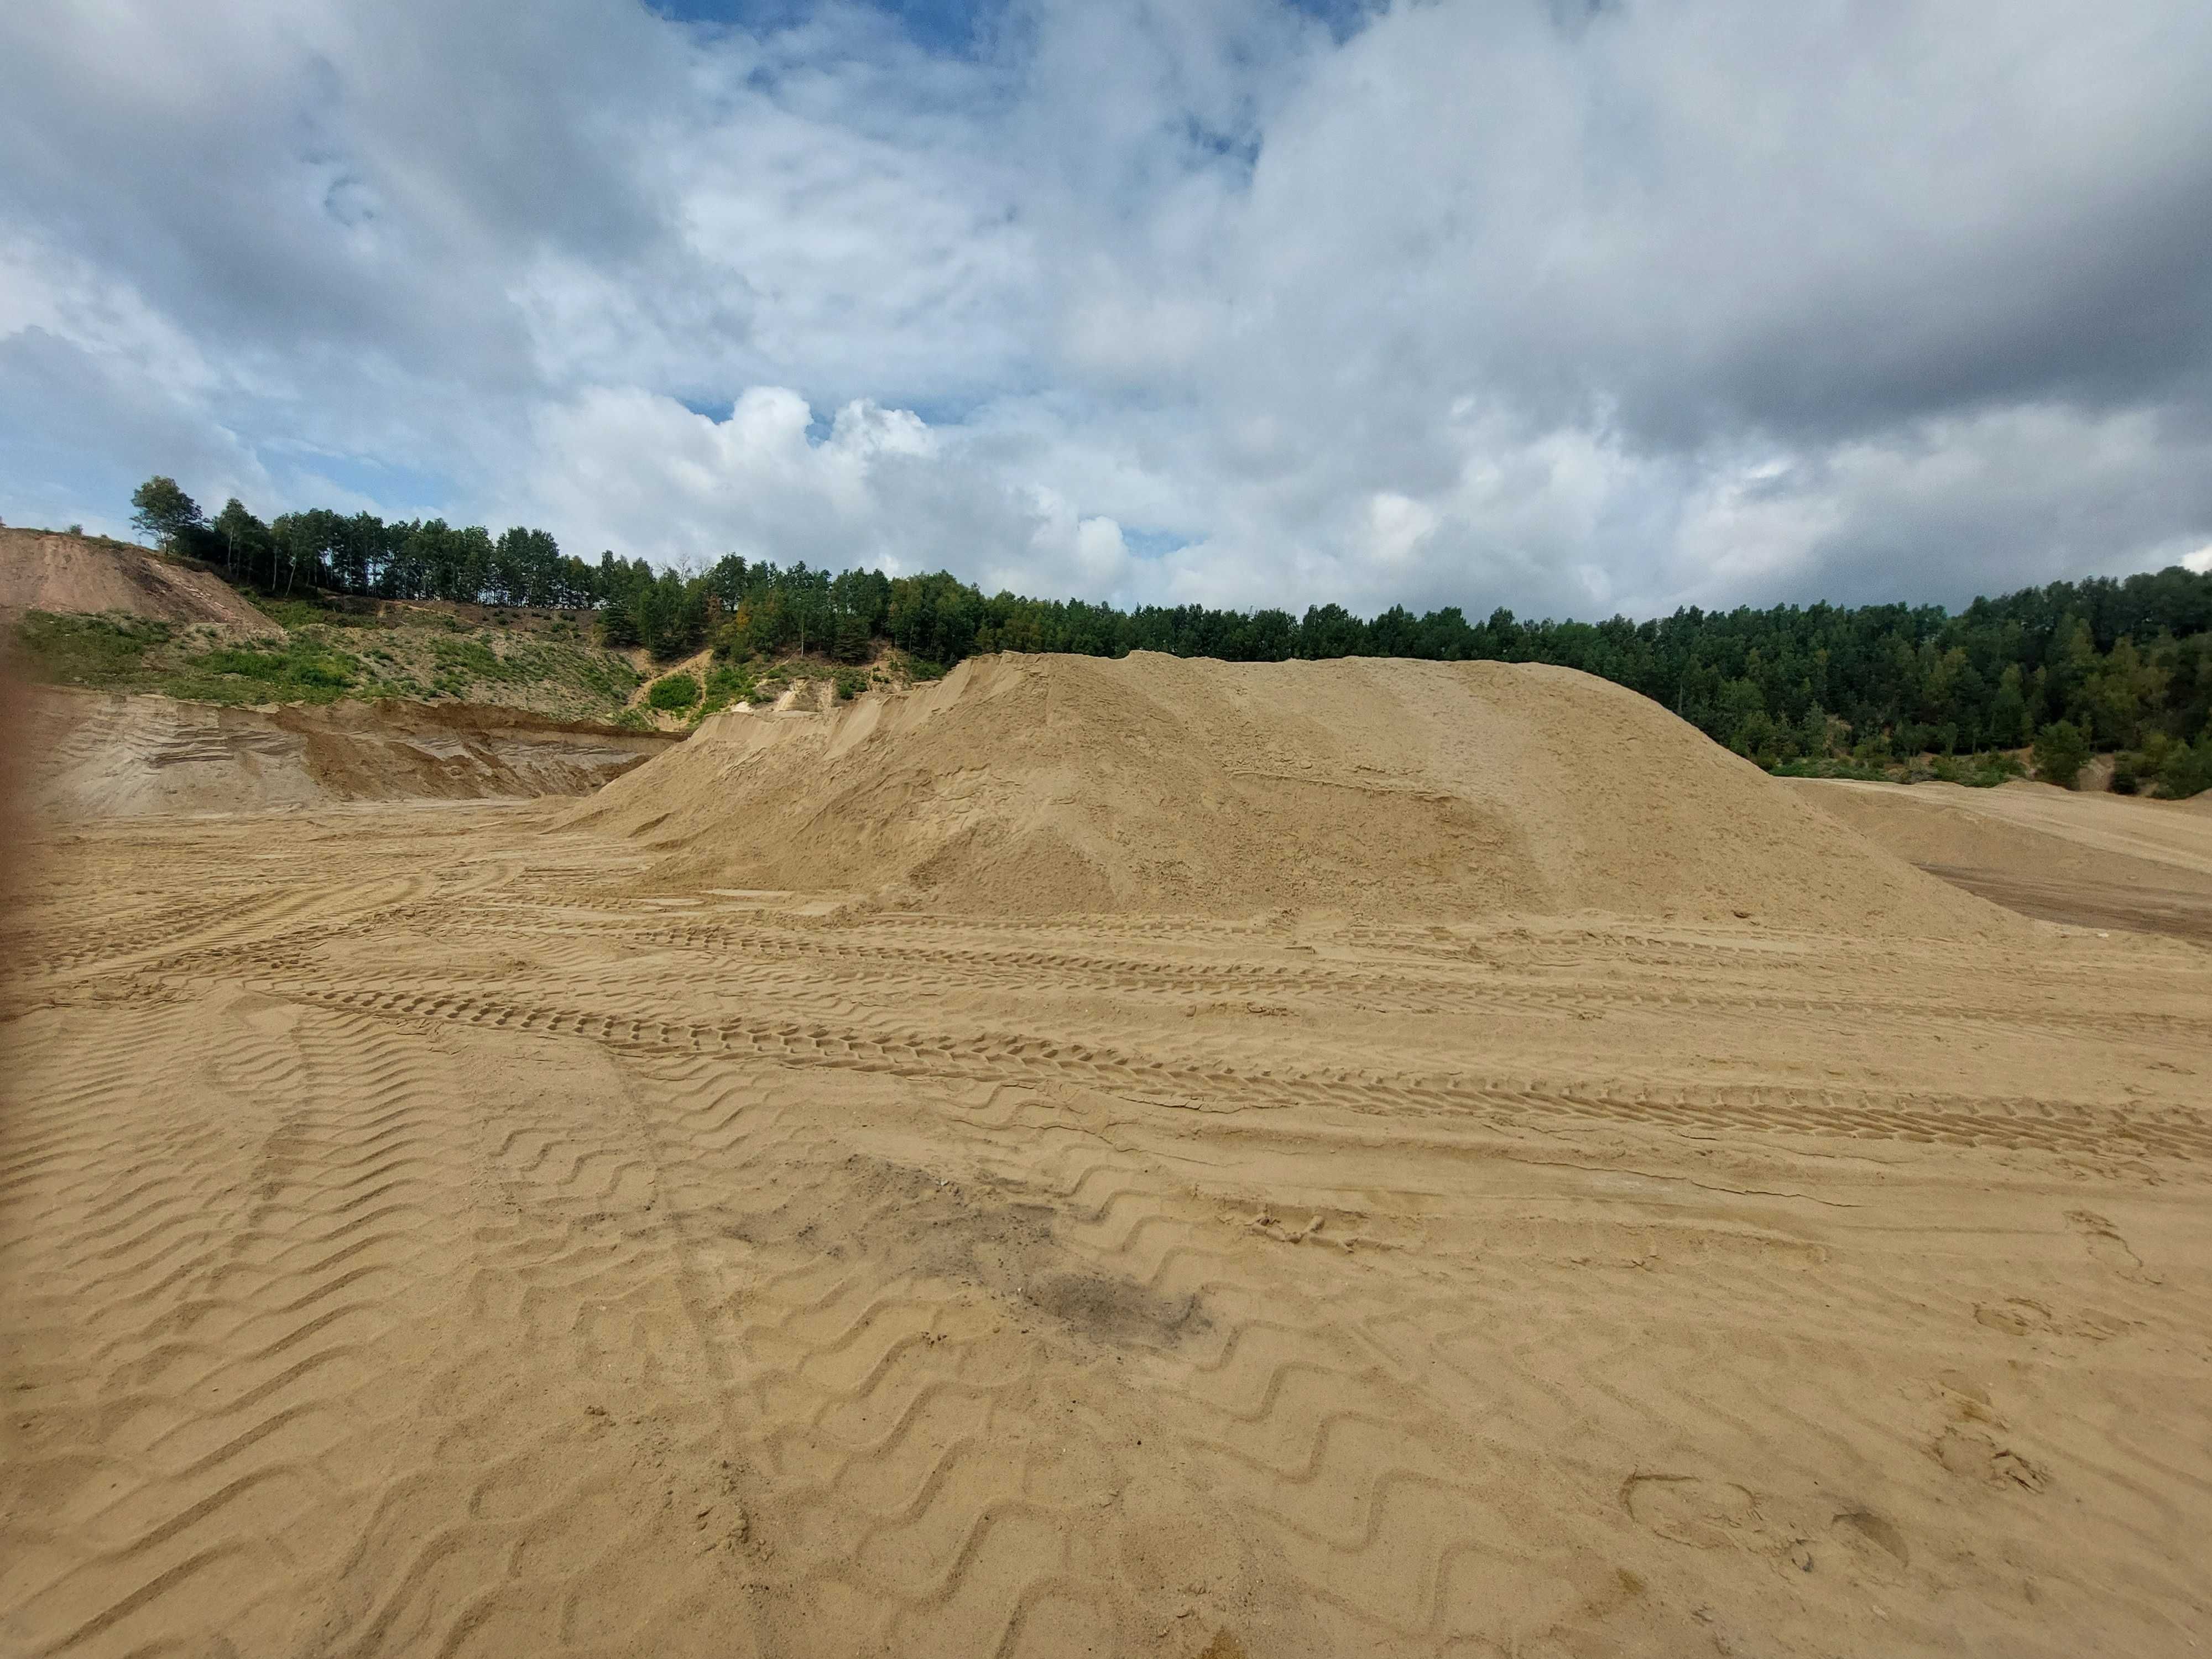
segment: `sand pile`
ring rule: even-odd
[[[261,635],[282,631],[213,574],[161,558],[147,550],[122,543],[37,531],[0,529],[0,609],[33,610],[61,613],[125,612],[181,624],[213,623]]]
[[[2011,927],[2011,920],[1866,843],[1644,697],[1573,671],[1529,665],[1370,660],[1235,665],[1141,653],[1124,660],[1015,655],[969,661],[934,688],[813,718],[719,715],[684,747],[616,782],[568,820],[629,835],[668,854],[647,878],[661,889],[732,887],[854,893],[938,909],[1013,915],[1152,912],[1233,916],[1286,907],[1396,917],[1586,913],[1715,921],[1746,917],[1787,927],[1954,934]]]
[[[23,781],[27,807],[41,818],[68,821],[421,798],[487,799],[586,793],[669,746],[672,739],[560,723],[504,709],[393,702],[260,709],[193,704],[156,696],[111,696],[46,690],[25,698],[21,717],[31,757]]]

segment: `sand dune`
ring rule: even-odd
[[[736,723],[610,785],[597,805],[439,803],[78,822],[28,843],[0,950],[0,1651],[50,1656],[1236,1655],[2185,1655],[2212,1621],[2202,1543],[2212,1523],[2212,954],[2181,942],[2000,917],[1635,708],[1572,736],[1547,697],[1595,722],[1614,706],[1570,676],[1302,669],[1243,678],[1141,662],[1125,678],[991,663],[929,695],[833,718]],[[1146,756],[1178,786],[1321,826],[1291,859],[1212,816],[1187,830],[1144,791]],[[1251,915],[1148,914],[1135,884],[1152,857],[1177,861],[1176,906]],[[1366,890],[1400,856],[1428,915]],[[872,881],[939,910],[847,902]],[[1024,915],[1024,872],[1060,885]]]
[[[155,813],[237,811],[366,800],[514,798],[587,793],[672,744],[668,738],[562,723],[500,708],[389,702],[259,709],[181,702],[159,696],[105,695],[51,690],[24,695],[17,708],[32,749],[23,786],[33,810],[58,821],[105,820]]]
[[[568,821],[626,835],[662,854],[649,879],[673,891],[713,887],[842,891],[963,914],[1167,913],[1236,917],[1290,906],[1382,917],[1597,914],[1713,920],[1749,917],[1857,932],[1973,934],[2004,930],[2009,920],[1829,826],[1767,777],[1645,699],[1587,675],[1543,666],[1362,660],[1235,665],[1139,653],[1125,660],[1012,655],[964,663],[940,685],[901,699],[867,701],[827,718],[716,717],[688,744],[601,794]]]

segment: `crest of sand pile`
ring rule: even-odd
[[[563,822],[623,833],[665,854],[645,878],[660,890],[731,887],[848,893],[961,913],[1247,915],[1285,907],[1392,917],[1592,914],[1719,921],[1746,915],[1779,927],[1952,935],[2008,931],[2020,924],[1863,841],[1645,698],[1570,669],[1377,659],[1237,665],[1139,653],[1125,659],[1012,655],[969,660],[935,687],[810,719],[720,714],[686,744],[610,785]]]
[[[86,614],[120,611],[177,623],[211,623],[250,633],[279,633],[276,625],[232,591],[220,578],[203,570],[164,560],[142,547],[43,532],[0,529],[0,608]]]

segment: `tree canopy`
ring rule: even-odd
[[[132,495],[133,525],[165,548],[178,550],[203,524],[202,512],[197,503],[170,477],[156,475],[140,485]]]

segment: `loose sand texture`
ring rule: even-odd
[[[579,807],[570,823],[623,834],[662,854],[647,880],[670,891],[718,887],[846,891],[969,914],[1160,913],[1237,917],[1287,905],[1389,918],[1583,913],[1710,920],[1762,917],[1797,926],[1970,936],[2008,929],[2012,920],[1833,828],[1771,779],[1644,697],[1570,669],[1367,660],[1236,665],[1139,653],[1126,659],[1009,655],[964,662],[940,684],[901,698],[870,698],[823,720],[732,713],[704,722],[691,742]]]
[[[212,623],[252,634],[279,634],[283,630],[214,574],[127,544],[46,532],[0,528],[0,609],[70,613],[125,612],[177,623]]]
[[[1906,786],[1797,779],[1789,787],[1857,832],[1931,873],[2031,916],[2088,926],[2164,933],[2212,945],[2212,795],[2182,803],[2067,791],[2021,781],[1987,790],[1940,784]]]
[[[170,813],[219,812],[364,800],[512,798],[586,793],[671,746],[672,738],[543,719],[514,710],[471,706],[385,702],[259,709],[185,702],[158,696],[121,696],[51,690],[21,695],[17,720],[31,742],[24,786],[32,808],[48,819],[75,822]]]
[[[1174,712],[1167,664],[1132,682],[989,665],[923,699],[834,719],[739,724],[611,785],[596,827],[562,804],[434,803],[81,823],[21,844],[0,963],[0,1652],[76,1656],[953,1655],[2190,1655],[2212,1623],[2212,952],[2180,941],[2024,921],[1923,878],[1784,792],[1569,676],[1389,668],[1212,678],[1213,709]],[[1281,905],[1289,861],[1218,808],[1189,833],[1123,755],[1093,763],[1128,807],[1104,808],[1062,726],[1088,683],[1179,779],[1290,817],[1354,801],[1308,845],[1363,901]],[[1006,858],[1027,809],[1073,852],[1037,863],[1111,908],[1034,914],[981,850],[937,831],[941,884],[854,787],[878,734],[897,727],[906,750],[866,762],[924,819],[970,800]],[[1147,915],[1098,824],[1169,825],[1181,904],[1271,902],[1246,917]],[[679,892],[670,860],[703,856],[718,775],[732,860]],[[659,772],[686,826],[672,849],[641,828],[639,780]],[[876,872],[961,908],[918,911],[848,898]],[[1401,878],[1459,908],[1394,917],[1392,862],[1431,849]],[[836,887],[740,892],[724,871],[820,871]],[[1521,896],[1578,914],[1577,879],[1632,915],[1492,914]],[[783,817],[748,764],[811,788]],[[1334,751],[1375,769],[1338,787],[1305,775]],[[1617,721],[1576,736],[1546,697]],[[1352,704],[1388,696],[1363,759]],[[1934,937],[1914,938],[1892,908],[1926,899]],[[969,732],[979,691],[1006,759]]]

